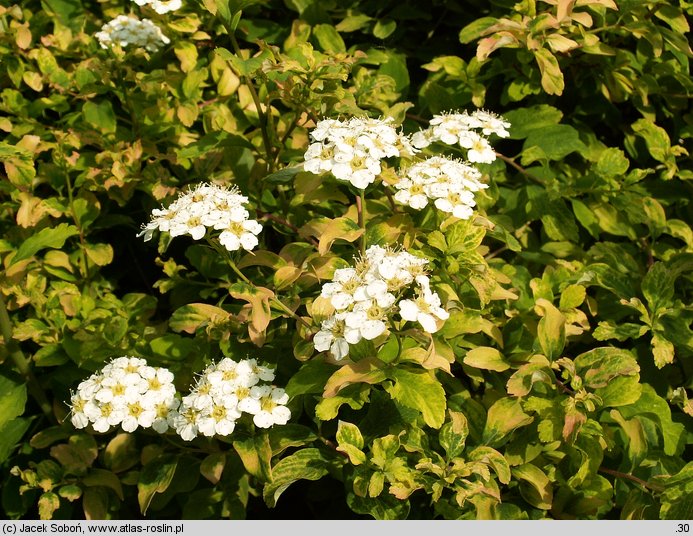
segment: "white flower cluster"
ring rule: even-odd
[[[291,416],[290,410],[284,405],[288,402],[288,396],[283,389],[272,385],[260,384],[261,381],[270,382],[274,379],[274,373],[272,369],[260,365],[253,359],[248,359],[237,362],[225,357],[218,363],[211,365],[204,370],[190,394],[182,398],[182,403],[171,421],[177,432],[184,440],[190,441],[199,434],[206,436],[226,436],[233,432],[236,421],[244,412],[253,415],[253,421],[257,427],[267,428],[275,424],[286,424]]]
[[[459,161],[441,157],[432,157],[424,161],[415,164],[406,169],[404,176],[393,186],[398,190],[394,197],[399,202],[415,209],[423,209],[431,199],[437,208],[461,219],[469,219],[473,213],[473,208],[476,204],[473,193],[489,186],[480,182],[481,174],[478,169]]]
[[[165,14],[169,12],[176,11],[182,7],[182,0],[171,0],[167,1],[155,0],[134,0],[135,3],[140,6],[150,5],[154,11],[159,14]]]
[[[486,136],[494,134],[500,137],[509,137],[508,129],[511,125],[501,117],[488,111],[478,110],[471,113],[449,113],[435,116],[431,119],[429,128],[415,133],[412,137],[412,144],[417,148],[423,148],[434,142],[442,142],[448,145],[458,145],[467,150],[467,159],[474,163],[491,163],[496,159],[496,155]]]
[[[364,189],[381,173],[381,160],[386,158],[413,155],[415,151],[407,137],[397,132],[390,119],[383,120],[357,117],[344,122],[332,119],[325,119],[318,122],[315,129],[311,133],[311,137],[314,141],[308,148],[304,156],[304,169],[315,174],[330,172],[338,179],[350,182],[355,188]]]
[[[112,427],[120,425],[125,432],[132,432],[138,428],[152,428],[161,434],[168,429],[170,416],[180,404],[176,396],[176,389],[173,383],[173,375],[168,369],[149,366],[144,359],[124,356],[114,359],[99,372],[92,375],[78,385],[77,392],[71,395],[71,421],[76,428],[85,428],[90,422],[96,432],[106,432]]]
[[[154,24],[151,20],[145,18],[141,20],[125,15],[120,15],[107,23],[95,35],[102,48],[106,49],[114,45],[118,45],[123,48],[130,46],[141,47],[150,52],[155,52],[163,46],[170,43],[170,39],[164,35],[159,27]]]
[[[439,296],[430,290],[429,280],[425,273],[424,267],[427,261],[403,251],[398,252],[375,245],[369,247],[364,256],[354,267],[335,270],[332,282],[324,284],[320,296],[328,298],[336,311],[334,315],[323,321],[320,329],[313,338],[315,349],[319,351],[328,351],[338,361],[349,354],[349,345],[358,343],[362,339],[371,340],[386,332],[390,314],[398,304],[401,318],[407,321],[418,321],[426,332],[432,333],[438,330],[440,320],[446,320],[450,315],[442,308]],[[415,282],[417,286],[416,299],[399,300],[406,289]]]
[[[167,208],[153,209],[151,221],[143,226],[143,230],[136,236],[144,236],[145,241],[150,240],[155,230],[167,232],[173,237],[189,234],[196,241],[204,237],[208,229],[221,231],[218,237],[220,243],[230,252],[240,249],[251,250],[258,245],[257,235],[262,231],[261,223],[249,218],[249,212],[243,207],[248,200],[236,187],[224,188],[214,184],[202,183],[194,189],[182,194]]]

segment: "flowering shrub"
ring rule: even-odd
[[[34,0],[0,8],[0,263],[0,478],[2,515],[7,518],[166,518],[599,519],[686,518],[691,497],[691,291],[690,164],[684,142],[691,136],[687,2],[479,2],[313,2],[232,0],[101,2]]]

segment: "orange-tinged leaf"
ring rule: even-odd
[[[367,358],[355,363],[350,363],[342,367],[333,374],[326,382],[323,397],[327,398],[334,397],[340,390],[348,385],[359,383],[377,384],[386,379],[385,372],[380,368],[381,362],[374,358]]]

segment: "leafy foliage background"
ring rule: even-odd
[[[693,350],[691,188],[693,172],[686,148],[692,133],[689,25],[692,3],[639,0],[347,1],[203,0],[163,16],[126,1],[30,0],[0,8],[0,173],[0,298],[4,345],[0,349],[0,449],[3,518],[382,518],[625,519],[690,518],[693,505],[691,441]],[[312,326],[327,314],[318,299],[321,283],[352,260],[360,234],[352,192],[334,180],[300,171],[310,128],[321,117],[392,116],[409,133],[425,126],[434,113],[481,107],[500,113],[512,123],[510,139],[493,142],[500,158],[482,169],[491,187],[477,197],[479,216],[473,221],[443,220],[432,209],[416,213],[389,205],[385,183],[369,190],[365,206],[367,244],[398,244],[424,254],[452,318],[432,338],[405,332],[399,350],[384,340],[355,349],[349,364],[335,364],[313,351],[310,328],[269,304],[269,295],[278,297]],[[291,394],[292,423],[263,431],[246,428],[223,440],[197,440],[190,444],[146,432],[98,434],[74,430],[67,418],[70,389],[112,357],[135,354],[174,371],[182,390],[206,364],[222,356],[255,357],[276,365],[279,382]],[[200,180],[239,185],[264,223],[260,251],[236,259],[252,285],[239,280],[212,250],[184,239],[160,238],[158,247],[134,238],[152,210]],[[101,49],[93,35],[108,19],[131,11],[153,19],[173,43],[154,54]]]

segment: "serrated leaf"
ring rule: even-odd
[[[393,399],[407,407],[420,411],[426,424],[433,428],[440,428],[444,422],[446,405],[445,391],[440,383],[431,372],[398,368],[388,371],[388,377],[396,382],[388,390]]]
[[[655,332],[652,338],[652,349],[655,365],[660,369],[666,365],[673,363],[675,355],[674,345],[659,333]]]
[[[20,261],[31,257],[43,249],[59,249],[63,247],[67,239],[80,233],[74,225],[69,225],[66,223],[61,223],[55,227],[42,229],[41,231],[25,240],[19,248],[9,264],[11,266]]]

